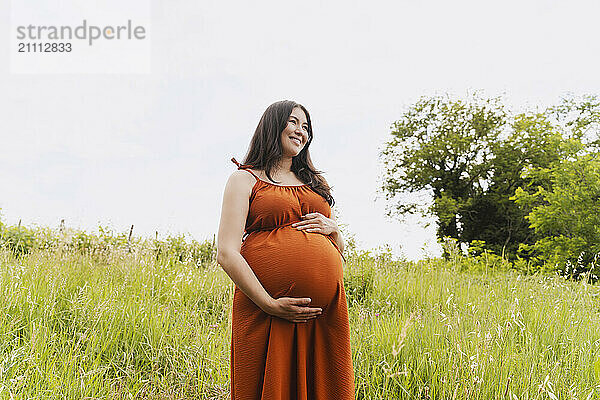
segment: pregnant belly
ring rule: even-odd
[[[241,253],[269,294],[274,298],[285,297],[311,297],[311,306],[326,308],[336,295],[339,285],[343,285],[343,265],[341,255],[327,237],[321,234],[304,232],[288,226],[269,231],[260,231],[251,233],[244,242],[241,249]]]

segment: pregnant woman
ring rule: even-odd
[[[279,101],[266,108],[253,136],[243,164],[232,158],[238,169],[232,173],[225,187],[219,231],[217,260],[235,284],[232,315],[231,370],[231,400],[353,400],[355,392],[347,306],[343,283],[343,240],[331,211],[334,201],[328,184],[313,165],[308,150],[313,134],[309,113],[303,106],[292,101]]]

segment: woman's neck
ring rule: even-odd
[[[292,162],[292,158],[283,156],[279,161],[276,166],[277,171],[285,174],[291,171]]]

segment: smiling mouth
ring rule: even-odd
[[[294,137],[290,137],[291,140],[299,145],[301,145],[301,143],[300,139]]]

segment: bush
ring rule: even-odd
[[[2,225],[0,228],[0,247],[5,248],[12,252],[17,258],[27,254],[36,246],[35,232],[24,227],[18,226],[9,227]]]
[[[199,267],[208,265],[216,260],[216,249],[215,240],[200,242],[195,240],[187,241],[184,235],[170,236],[163,239],[145,239],[137,237],[129,237],[129,233],[117,233],[107,227],[98,226],[98,234],[88,233],[82,230],[66,229],[62,226],[57,230],[46,228],[40,228],[32,229],[20,226],[7,226],[0,223],[0,247],[9,251],[16,257],[20,257],[33,251],[38,250],[53,253],[71,252],[91,256],[97,261],[108,261],[114,257],[122,257],[127,254],[152,254],[157,261],[166,264],[181,263],[195,265]]]
[[[519,250],[535,257],[540,263],[540,268],[555,266],[555,270],[573,277],[596,268],[595,257],[600,251],[600,215],[597,211],[600,207],[600,159],[597,152],[559,161],[548,168],[539,168],[528,171],[531,176],[540,177],[552,183],[549,189],[538,185],[536,193],[530,193],[522,188],[517,188],[512,198],[519,206],[533,210],[526,217],[539,239],[531,246],[521,245]]]

